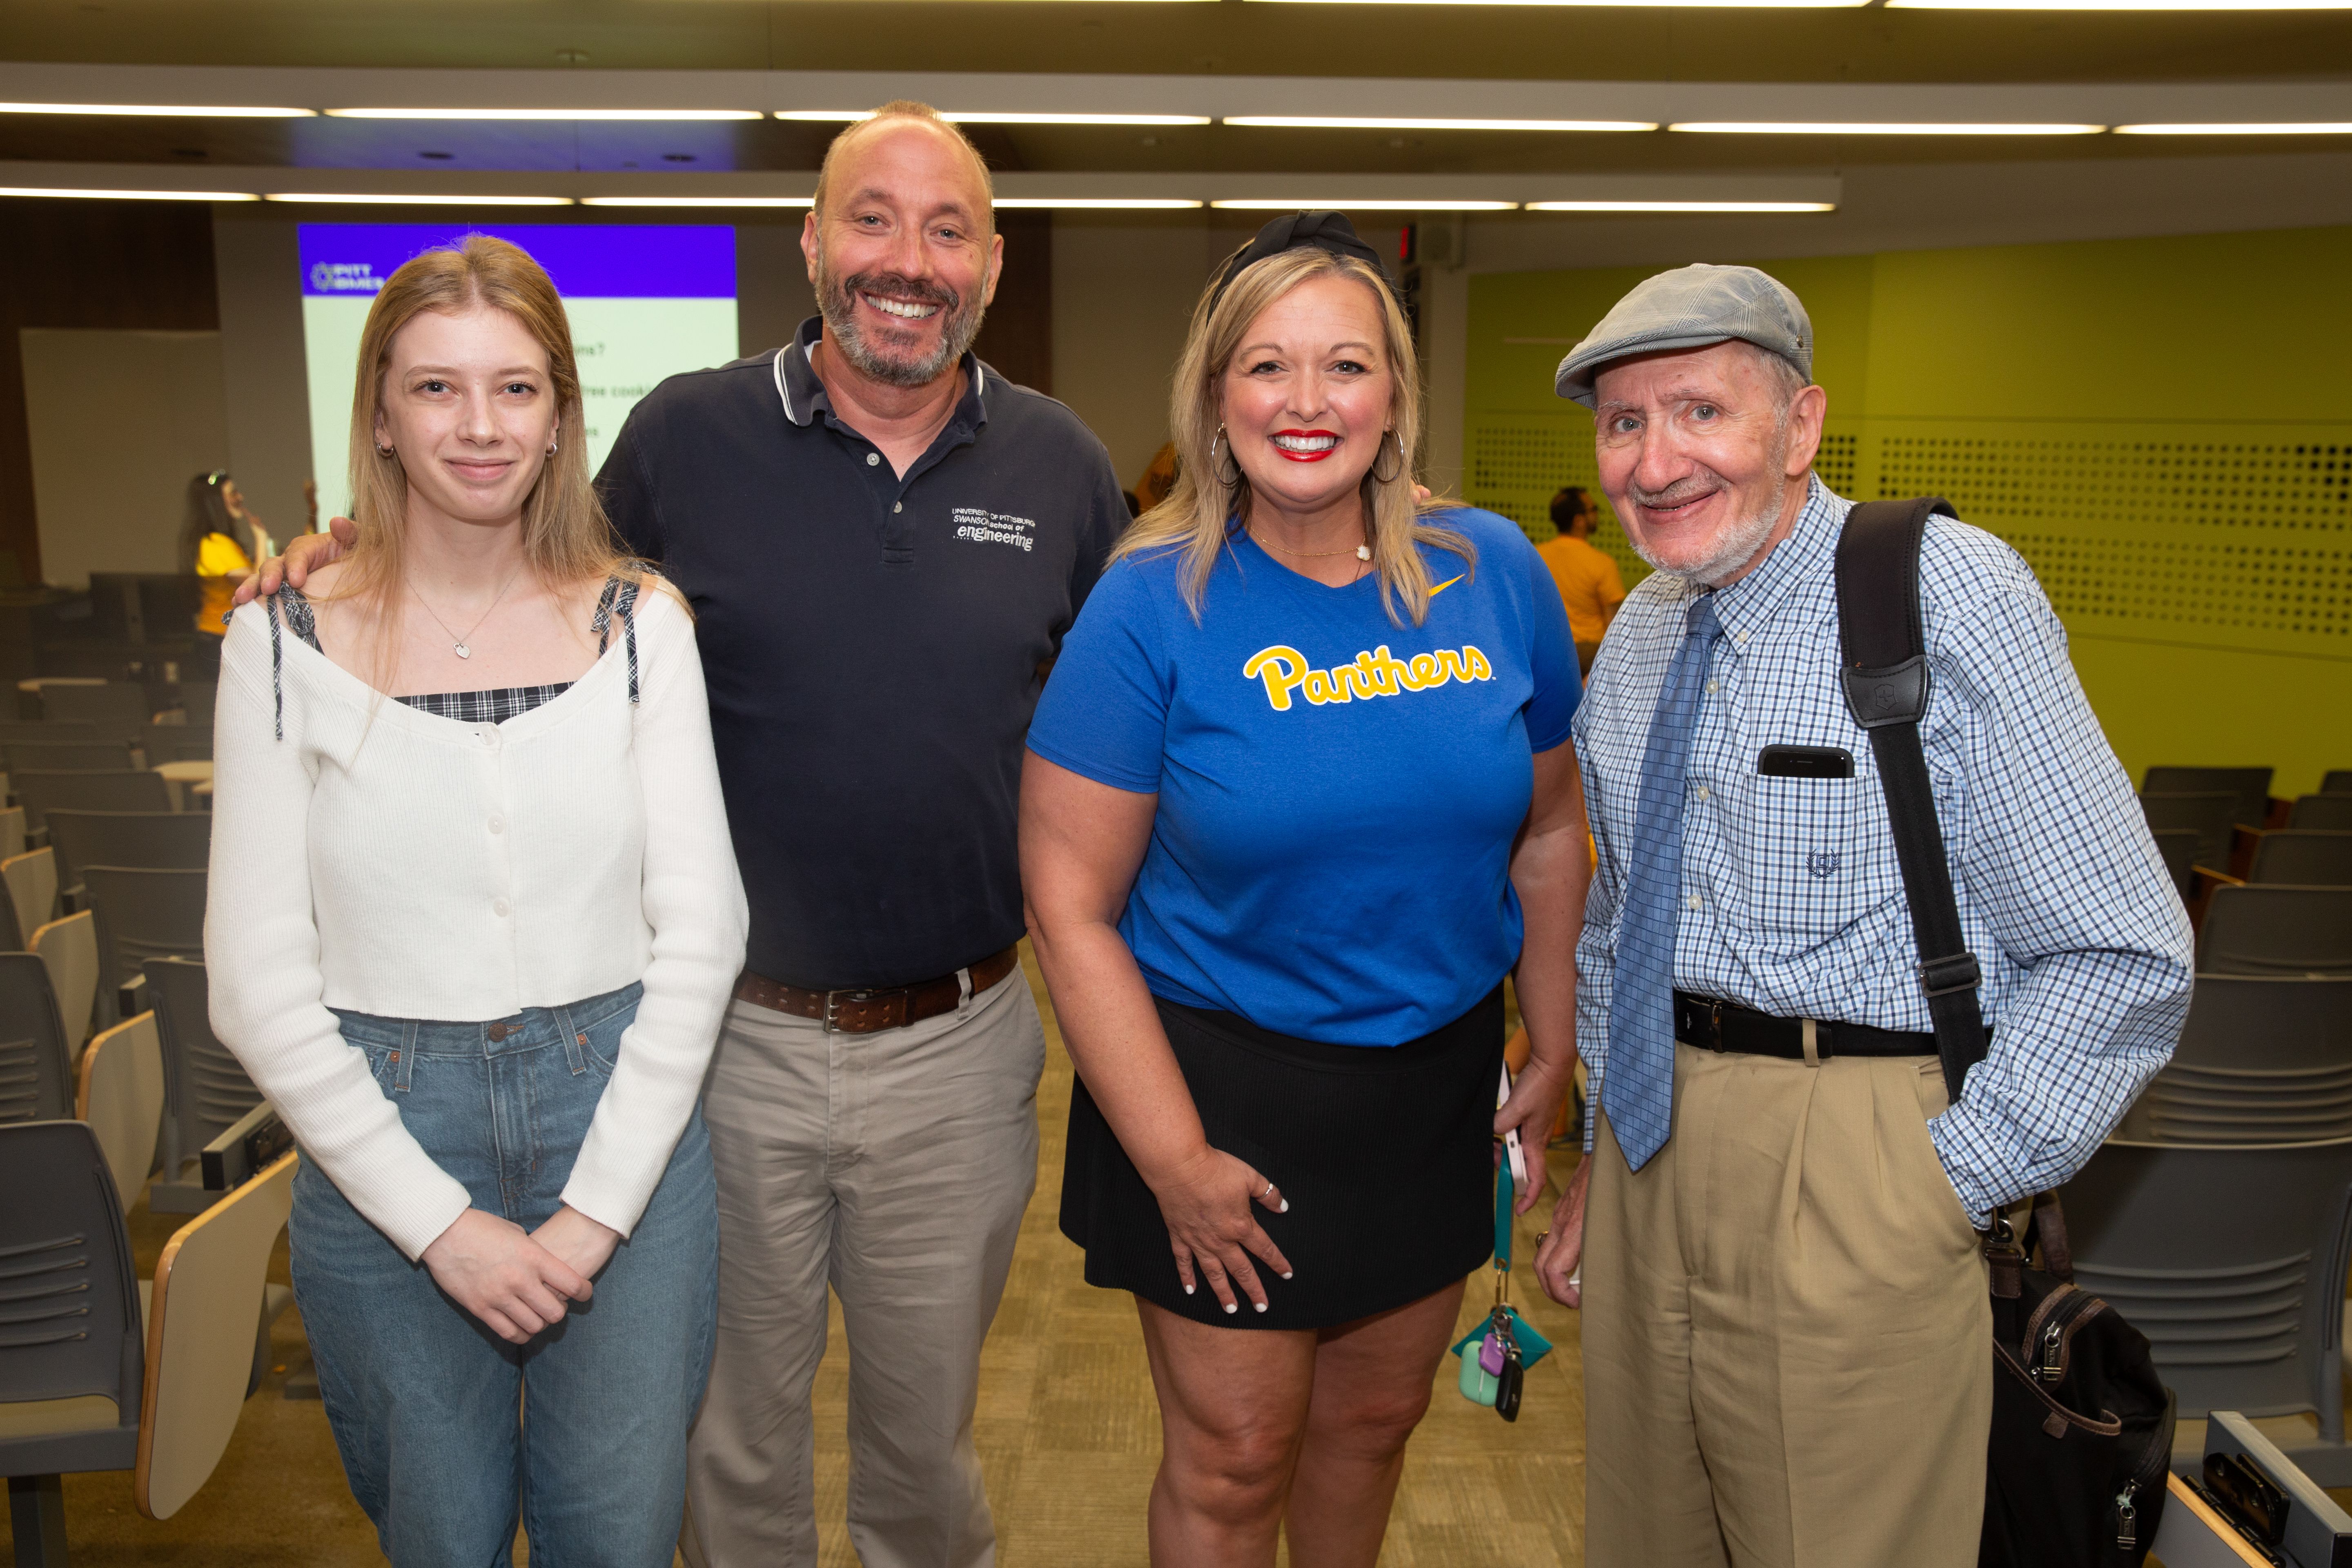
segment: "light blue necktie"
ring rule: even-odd
[[[1695,724],[1713,641],[1720,630],[1711,595],[1701,595],[1687,608],[1685,638],[1672,660],[1653,720],[1643,764],[1624,910],[1616,958],[1601,1102],[1630,1169],[1639,1171],[1667,1142],[1671,1129],[1675,1034],[1673,994],[1679,910],[1682,900],[1682,835],[1687,766]]]

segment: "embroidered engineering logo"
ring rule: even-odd
[[[1413,655],[1409,660],[1394,658],[1387,646],[1359,653],[1354,662],[1323,669],[1309,667],[1304,656],[1293,647],[1278,645],[1261,650],[1244,664],[1243,678],[1262,680],[1271,707],[1278,711],[1290,710],[1294,691],[1312,706],[1342,703],[1432,689],[1453,682],[1492,679],[1493,670],[1484,653],[1473,645]]]
[[[1014,546],[1025,552],[1034,552],[1035,525],[1033,520],[971,508],[956,508],[951,510],[954,537],[979,542],[994,542]]]

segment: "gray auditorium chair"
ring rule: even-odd
[[[150,1208],[161,1212],[199,1212],[215,1196],[202,1190],[200,1171],[193,1169],[204,1147],[264,1099],[233,1055],[214,1037],[209,1021],[205,966],[200,960],[162,958],[146,963],[147,999],[158,1017],[163,1051],[166,1101],[163,1134],[163,1170],[150,1194]]]
[[[47,743],[10,742],[0,744],[0,757],[12,775],[20,772],[120,771],[144,767],[144,759],[131,745],[101,742]]]
[[[7,1260],[12,1301],[6,1332],[0,1335],[0,1470],[8,1477],[17,1560],[40,1564],[66,1562],[61,1478],[64,1473],[132,1469],[137,1459],[145,1357],[141,1295],[121,1207],[106,1160],[87,1123],[55,1120],[0,1128],[0,1257]]]
[[[29,952],[0,952],[0,1124],[61,1120],[74,1115],[75,1096],[70,1052],[46,964]],[[5,1307],[0,1307],[0,1326],[6,1322]],[[0,1303],[6,1300],[5,1285],[0,1285]],[[0,1265],[0,1280],[5,1280],[5,1265]]]
[[[2318,887],[2352,886],[2352,831],[2287,829],[2263,834],[2256,848],[2247,880],[2250,884]]]
[[[2151,830],[2166,868],[2178,892],[2185,900],[2193,895],[2195,882],[2190,871],[2197,862],[2201,836],[2196,829],[2183,827]]]
[[[93,865],[165,869],[203,869],[208,865],[211,819],[207,813],[141,812],[137,813],[86,811],[53,806],[47,816],[51,846],[56,852],[61,885],[79,886],[82,868]]]
[[[282,1155],[168,1241],[150,1287],[137,1279],[117,1194],[89,1126],[74,1121],[0,1128],[0,1240],[18,1297],[0,1342],[0,1474],[7,1475],[17,1563],[45,1567],[68,1562],[61,1478],[66,1473],[131,1469],[131,1501],[150,1520],[172,1518],[210,1478],[233,1437],[244,1403],[258,1383],[260,1341],[291,1293],[267,1281],[269,1258],[289,1215],[295,1154]],[[68,1288],[51,1296],[27,1290],[59,1282]]]
[[[2237,799],[2230,822],[2257,827],[2265,825],[2273,769],[2267,767],[2218,767],[2150,766],[2144,774],[2142,794],[2229,793]]]
[[[207,721],[205,725],[179,724],[149,725],[142,729],[137,742],[149,766],[158,766],[172,762],[213,760],[213,728]]]
[[[2198,936],[2199,973],[2289,975],[2352,974],[2352,888],[2223,886],[2215,890]]]
[[[2200,974],[2187,1023],[2174,1056],[2146,1089],[2126,1121],[2126,1136],[2172,1143],[2296,1142],[2352,1137],[2352,977],[2320,978],[2225,975]]]
[[[186,726],[208,732],[213,728],[217,689],[217,682],[182,681],[178,688],[181,710],[186,714]]]
[[[2241,797],[2228,791],[2142,794],[2139,798],[2147,825],[2153,833],[2188,828],[2199,835],[2195,864],[2218,871],[2228,869],[2232,819]]]
[[[147,691],[142,683],[110,680],[100,685],[46,685],[41,691],[46,720],[92,723],[110,727],[145,725],[152,716]]]
[[[163,957],[188,957],[201,961],[204,950],[203,931],[208,872],[203,868],[154,868],[89,864],[80,868],[82,885],[98,925],[101,988],[110,994],[136,983],[147,960]]]
[[[30,720],[26,721],[0,721],[0,745],[18,743],[46,744],[67,743],[95,743],[110,741],[112,737],[95,724]]]
[[[2352,769],[2332,770],[2324,774],[2320,786],[2320,793],[2333,795],[2352,794]]]
[[[28,828],[38,829],[46,826],[46,811],[52,806],[108,811],[161,812],[172,809],[170,787],[161,775],[146,770],[110,770],[107,771],[30,772],[10,774],[11,786],[26,810]]]
[[[2352,793],[2332,794],[2322,793],[2299,797],[2291,807],[2288,828],[2297,830],[2352,831]]]
[[[2287,1144],[2182,1145],[2110,1140],[2062,1191],[2079,1288],[2104,1300],[2150,1340],[2158,1370],[2177,1396],[2179,1417],[2198,1420],[2218,1407],[2258,1417],[2313,1413],[2321,1435],[2316,1445],[2287,1445],[2289,1456],[2325,1488],[2352,1484],[2352,1448],[2346,1446],[2341,1368],[2349,1227],[2352,1224],[2352,1138]]]

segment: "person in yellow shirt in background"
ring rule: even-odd
[[[1627,594],[1617,563],[1589,542],[1597,522],[1597,510],[1588,492],[1580,487],[1566,487],[1557,493],[1549,506],[1559,536],[1537,547],[1557,584],[1568,613],[1581,671],[1589,674],[1604,632]]]
[[[197,644],[199,670],[217,666],[217,653],[236,584],[252,572],[255,559],[273,553],[273,543],[256,515],[245,507],[242,494],[227,472],[216,470],[196,475],[189,482],[178,551],[178,570],[199,577],[202,589],[194,629],[213,642]]]

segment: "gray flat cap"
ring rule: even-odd
[[[1748,342],[1789,361],[1811,381],[1812,333],[1808,313],[1795,294],[1773,278],[1753,268],[1697,263],[1649,278],[1629,291],[1562,361],[1555,376],[1558,395],[1591,407],[1595,400],[1594,377],[1608,363],[1639,354],[1701,347],[1735,339]]]

